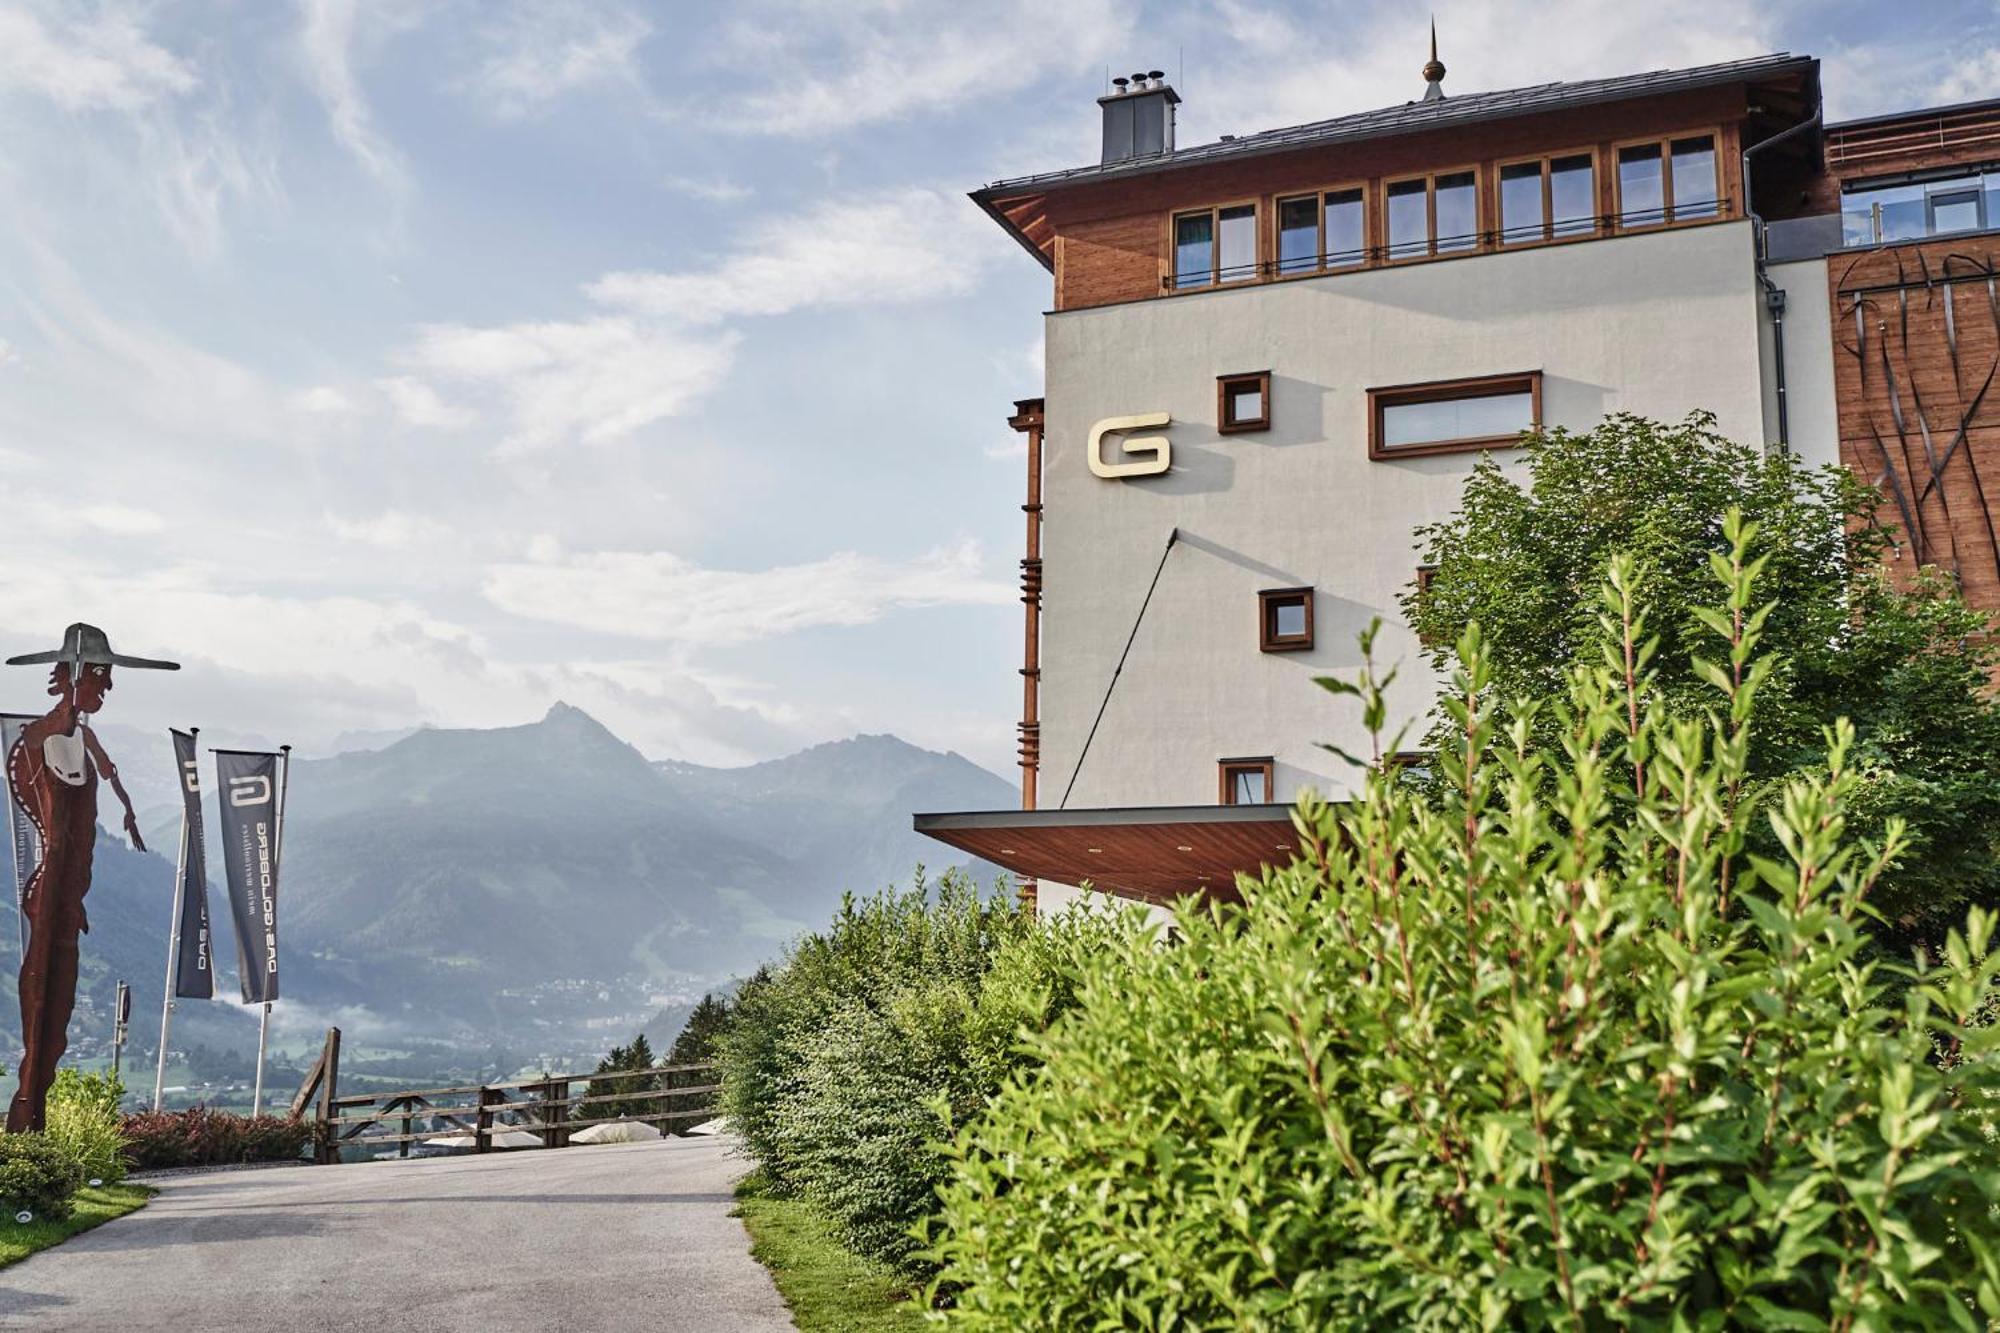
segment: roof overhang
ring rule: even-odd
[[[919,814],[913,816],[914,830],[1027,878],[1091,887],[1133,899],[1165,904],[1193,892],[1236,898],[1235,875],[1259,875],[1265,867],[1287,864],[1301,847],[1290,804],[999,811]]]
[[[1798,97],[1801,119],[1816,101],[1820,62],[1813,56],[1780,53],[1705,66],[1586,81],[1553,83],[1519,89],[1457,95],[1434,101],[1421,101],[1198,145],[1167,153],[1000,180],[971,192],[970,198],[1048,269],[1055,265],[1047,226],[1023,227],[1023,216],[1045,216],[1048,196],[1075,187],[1330,146],[1365,142],[1628,101],[1652,99],[1731,84],[1763,89],[1794,79],[1811,91]],[[1012,204],[1026,205],[1018,217]]]

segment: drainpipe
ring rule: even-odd
[[[1766,308],[1772,318],[1775,371],[1775,391],[1777,411],[1778,444],[1781,453],[1790,453],[1785,349],[1784,344],[1784,321],[1787,293],[1768,276],[1761,258],[1757,261],[1757,277],[1763,289]]]
[[[1752,221],[1755,271],[1773,322],[1775,390],[1778,410],[1778,445],[1782,453],[1790,453],[1786,367],[1783,338],[1784,292],[1768,275],[1766,260],[1766,225],[1754,207],[1752,165],[1753,156],[1793,137],[1820,128],[1823,120],[1823,97],[1817,97],[1812,115],[1806,120],[1743,150],[1741,154],[1741,174],[1745,212]]]

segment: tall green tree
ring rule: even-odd
[[[617,1115],[630,1116],[654,1115],[665,1109],[660,1099],[646,1095],[658,1091],[663,1075],[593,1078],[585,1088],[586,1098],[617,1095],[614,1100],[587,1102],[577,1109],[579,1119],[594,1119]],[[593,1072],[599,1076],[651,1069],[658,1063],[643,1031],[627,1046],[614,1047]]]
[[[1711,415],[1698,413],[1671,425],[1619,413],[1584,434],[1557,429],[1526,436],[1522,469],[1485,458],[1472,470],[1455,516],[1418,531],[1423,560],[1435,569],[1423,590],[1407,593],[1403,607],[1442,679],[1449,679],[1451,648],[1467,625],[1477,621],[1491,650],[1499,705],[1558,694],[1572,668],[1595,665],[1615,642],[1598,615],[1597,592],[1613,551],[1628,552],[1635,562],[1634,600],[1649,608],[1658,696],[1670,715],[1697,718],[1713,706],[1712,682],[1697,650],[1712,637],[1701,610],[1712,589],[1711,562],[1727,550],[1722,520],[1732,505],[1758,526],[1758,589],[1773,602],[1763,633],[1777,665],[1759,700],[1747,781],[1764,784],[1825,763],[1827,727],[1838,717],[1851,719],[1857,736],[1850,761],[1860,778],[1847,812],[1857,832],[1877,838],[1891,815],[1908,822],[1910,843],[1873,898],[1893,946],[1935,941],[1969,904],[2000,906],[2000,718],[1987,681],[1994,658],[1987,617],[1966,606],[1948,573],[1929,569],[1907,585],[1889,579],[1881,558],[1896,536],[1876,521],[1879,495],[1841,468],[1808,468],[1793,457],[1749,448],[1718,435]],[[1545,713],[1537,728],[1544,748],[1557,744]]]

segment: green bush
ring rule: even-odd
[[[126,1172],[120,1105],[125,1091],[121,1082],[109,1073],[81,1073],[71,1066],[59,1069],[47,1098],[46,1135],[81,1166],[84,1179],[112,1185],[122,1180]]]
[[[1880,560],[1893,535],[1875,521],[1883,496],[1842,467],[1808,467],[1794,456],[1746,447],[1716,434],[1712,414],[1670,424],[1615,413],[1585,434],[1553,429],[1526,437],[1522,468],[1484,460],[1468,476],[1456,514],[1417,533],[1433,576],[1404,596],[1403,611],[1422,636],[1438,679],[1448,678],[1459,633],[1476,621],[1492,657],[1494,705],[1505,715],[1515,700],[1560,697],[1571,668],[1595,666],[1614,639],[1599,620],[1595,592],[1613,551],[1634,557],[1634,592],[1660,642],[1653,688],[1669,715],[1698,718],[1711,706],[1712,688],[1694,667],[1693,648],[1710,634],[1697,613],[1711,601],[1706,572],[1732,506],[1761,528],[1759,594],[1774,605],[1763,627],[1764,649],[1778,659],[1757,697],[1748,775],[1759,782],[1825,767],[1825,729],[1840,717],[1853,722],[1857,741],[1848,759],[1860,782],[1845,805],[1851,830],[1878,840],[1892,817],[1905,821],[1909,843],[1869,898],[1885,919],[1874,934],[1898,958],[1914,943],[1936,945],[1971,905],[2000,909],[2000,705],[1987,685],[1997,655],[1991,617],[1968,606],[1949,575],[1933,569],[1910,581],[1891,581]],[[1543,708],[1536,718],[1535,743],[1560,752],[1554,713]],[[1755,829],[1753,850],[1775,855],[1766,830]]]
[[[947,874],[932,900],[920,873],[915,889],[846,902],[829,930],[799,943],[782,966],[746,982],[721,1043],[725,1110],[776,1192],[808,1199],[822,1209],[855,1251],[909,1271],[925,1271],[911,1228],[932,1213],[949,1164],[934,1146],[979,1112],[1005,1073],[1018,1061],[1017,1034],[1044,1024],[1070,1003],[1080,955],[1111,927],[1084,914],[1040,925],[1014,908],[1006,893],[986,899],[963,874]]]
[[[1993,916],[1979,910],[1888,1007],[1883,966],[1866,944],[1867,895],[1902,844],[1897,825],[1873,848],[1849,836],[1852,729],[1832,729],[1825,768],[1766,790],[1744,780],[1749,716],[1775,664],[1755,651],[1767,609],[1752,607],[1748,531],[1730,515],[1722,607],[1703,615],[1707,716],[1671,717],[1651,686],[1650,637],[1631,599],[1632,564],[1614,560],[1603,609],[1608,652],[1542,706],[1562,746],[1553,758],[1529,743],[1540,710],[1524,705],[1496,724],[1491,660],[1475,626],[1462,636],[1435,806],[1374,767],[1351,806],[1300,801],[1301,858],[1245,887],[1243,904],[1184,908],[1176,947],[1132,937],[1087,960],[1079,1009],[1030,1040],[1036,1055],[959,1139],[933,1248],[958,1324],[985,1329],[1746,1328],[1978,1327],[2000,1315],[2000,1159],[1992,1139],[1999,1033],[1980,1019],[1994,992]],[[1385,706],[1371,660],[1357,688],[1380,753]],[[1753,820],[1771,829],[1776,856],[1743,850]]]
[[[58,1143],[43,1134],[0,1133],[0,1201],[9,1215],[24,1210],[33,1214],[36,1220],[63,1221],[71,1214],[73,1197],[87,1182],[82,1165]]]

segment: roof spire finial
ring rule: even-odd
[[[1445,96],[1441,85],[1446,73],[1446,66],[1438,59],[1435,18],[1433,14],[1430,25],[1430,57],[1421,72],[1427,84],[1423,97],[1423,101],[1443,100]]]

